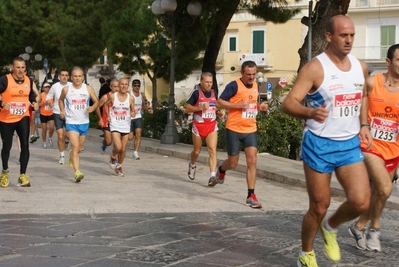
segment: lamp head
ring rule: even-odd
[[[161,6],[162,10],[166,13],[172,13],[176,10],[177,6],[177,4],[176,0],[162,0],[161,2]]]
[[[201,14],[202,8],[202,4],[197,1],[192,1],[188,4],[187,8],[187,12],[193,17],[197,17]]]
[[[162,0],[156,0],[152,3],[151,8],[152,12],[157,16],[159,16],[165,13],[161,6],[161,4]]]

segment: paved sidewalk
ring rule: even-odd
[[[192,181],[187,178],[188,155],[192,146],[182,145],[164,145],[157,141],[145,139],[142,143],[139,160],[132,160],[132,150],[128,148],[128,154],[123,166],[126,177],[122,178],[114,175],[108,164],[110,147],[103,156],[100,152],[100,131],[91,129],[86,142],[84,151],[80,154],[82,171],[86,176],[80,184],[73,183],[73,169],[58,164],[58,152],[55,147],[43,149],[40,142],[31,145],[31,157],[28,169],[32,187],[24,188],[16,186],[19,166],[16,145],[12,151],[10,161],[10,187],[0,189],[0,267],[29,266],[75,267],[79,266],[114,267],[182,266],[187,267],[254,267],[295,266],[300,246],[300,229],[302,216],[307,211],[308,201],[303,183],[301,163],[266,155],[259,155],[259,177],[256,187],[257,196],[264,206],[258,210],[245,206],[246,185],[242,161],[236,171],[229,171],[224,184],[211,188],[207,186],[209,169],[205,162],[207,152],[203,152],[197,167],[196,179]],[[342,261],[338,264],[330,263],[323,254],[323,242],[319,234],[315,241],[315,250],[320,266],[399,266],[399,251],[396,246],[399,239],[399,211],[386,209],[382,218],[383,227],[381,235],[383,252],[377,253],[356,250],[353,240],[347,232],[347,224],[340,226],[338,238],[341,247]],[[337,196],[332,198],[331,213],[343,200],[337,187]],[[223,151],[217,156],[222,159],[227,156]]]
[[[306,184],[304,175],[302,162],[275,156],[265,153],[258,154],[257,171],[258,178],[263,178],[289,185],[294,185],[306,188]],[[143,151],[189,160],[190,154],[192,149],[192,145],[183,144],[179,143],[174,145],[161,144],[159,140],[144,138],[143,137],[140,149]],[[386,206],[388,208],[399,210],[399,187],[395,182],[392,194],[388,200]],[[344,196],[344,192],[334,175],[331,184],[331,191],[333,196]],[[235,170],[244,174],[246,170],[245,156],[242,152],[239,159],[239,163]],[[89,138],[92,140],[101,141],[100,135],[102,131],[94,129],[91,129]],[[207,163],[209,157],[206,148],[203,148],[197,162]],[[218,159],[227,159],[227,152],[219,151],[217,153]]]

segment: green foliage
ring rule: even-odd
[[[167,124],[167,120],[168,106],[166,102],[162,102],[158,108],[153,110],[153,115],[146,112],[143,115],[143,121],[142,136],[155,139],[161,139],[162,134],[165,132],[165,128]],[[176,118],[175,122],[178,126],[177,129],[181,134],[182,129],[181,124],[182,126],[182,112],[175,104],[175,118]],[[188,140],[185,136],[184,139]]]
[[[89,113],[89,121],[90,119],[89,126],[91,128],[97,128],[99,127],[98,123],[98,119],[99,121],[97,114],[96,116],[96,112],[93,112]]]
[[[248,5],[251,14],[263,19],[266,21],[270,21],[277,24],[287,22],[291,18],[301,12],[301,9],[297,8],[289,8],[289,3],[285,0],[263,1],[256,1],[252,0],[253,3]],[[297,3],[301,1],[296,0]]]
[[[0,1],[0,41],[2,45],[0,49],[1,58],[0,65],[3,66],[10,63],[12,59],[19,54],[23,54],[26,46],[31,46],[33,50],[32,56],[38,53],[49,60],[49,66],[59,68],[70,68],[76,65],[80,66],[85,69],[91,67],[96,60],[100,57],[105,45],[101,41],[100,17],[106,15],[101,13],[101,9],[97,8],[98,1],[90,0],[49,1],[35,0],[9,0],[7,1]],[[31,69],[41,69],[42,63],[34,63]]]
[[[226,127],[225,129],[226,124],[225,121],[221,122],[220,120],[218,123],[218,139],[217,148],[223,151],[227,151],[226,138],[225,131],[226,133]]]
[[[258,134],[258,149],[259,153],[266,152],[278,156],[294,159],[298,159],[298,154],[302,136],[302,129],[300,123],[300,121],[280,111],[275,111],[263,116],[259,115],[257,120]]]

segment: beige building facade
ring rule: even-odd
[[[216,64],[217,77],[219,92],[222,92],[228,83],[240,76],[240,68],[243,61],[252,60],[257,63],[259,73],[262,77],[261,92],[265,94],[267,86],[274,88],[279,84],[283,85],[293,79],[297,72],[300,60],[298,50],[302,46],[309,29],[301,23],[301,17],[309,15],[309,1],[301,1],[296,4],[293,0],[289,0],[292,6],[301,9],[301,13],[284,24],[275,24],[261,20],[243,10],[237,12],[233,17],[228,27],[221,46]],[[354,21],[356,33],[352,54],[368,63],[375,73],[385,71],[385,62],[386,52],[389,46],[399,42],[399,0],[352,0],[347,15]],[[199,83],[201,71],[196,69],[187,79],[175,83],[175,102],[178,106],[181,101],[187,99],[195,85]],[[152,100],[152,82],[145,76],[141,76],[143,89],[148,99]],[[158,83],[158,98],[163,94],[169,94],[169,85],[159,78]],[[313,1],[314,6],[318,1]]]

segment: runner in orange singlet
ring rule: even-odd
[[[388,49],[386,61],[388,69],[387,73],[380,73],[368,78],[367,85],[368,101],[369,99],[367,118],[362,118],[363,123],[367,121],[362,127],[368,127],[373,137],[373,142],[371,147],[367,150],[367,144],[362,143],[361,146],[371,182],[371,198],[369,210],[361,215],[357,221],[350,225],[348,229],[349,233],[356,239],[356,244],[358,249],[363,250],[381,251],[380,238],[380,219],[384,206],[392,191],[392,181],[399,162],[399,140],[398,136],[399,130],[399,44],[395,44]],[[366,229],[367,222],[370,221],[370,226]]]
[[[0,185],[5,188],[9,185],[8,173],[9,175],[8,164],[14,131],[16,131],[19,138],[21,147],[20,158],[20,175],[18,181],[18,186],[29,187],[30,185],[26,171],[30,155],[29,148],[29,119],[29,107],[32,106],[35,110],[39,109],[36,100],[36,95],[33,89],[33,81],[29,77],[25,75],[26,69],[25,61],[20,56],[13,59],[12,69],[12,73],[4,76],[0,77],[0,92],[1,96],[0,107],[0,132],[3,143],[1,153],[3,169],[1,174]]]

